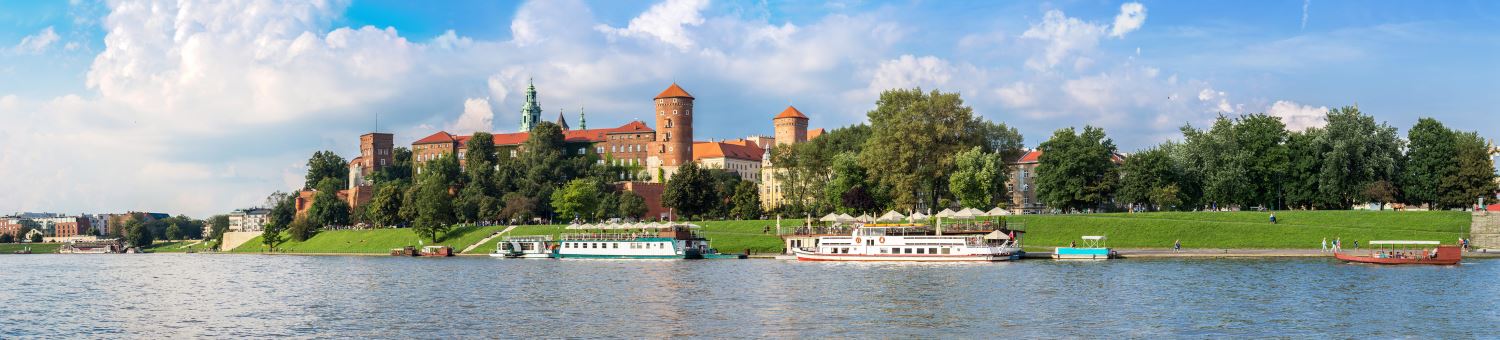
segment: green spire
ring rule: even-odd
[[[580,130],[585,130],[587,129],[586,124],[586,120],[583,107],[581,105],[580,107],[580,113],[579,124]]]
[[[521,113],[520,132],[529,132],[539,121],[542,110],[536,98],[536,91],[533,80],[529,79],[529,85],[526,91],[525,101],[521,109]]]

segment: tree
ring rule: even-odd
[[[558,217],[565,220],[586,219],[594,215],[597,210],[600,199],[602,185],[593,179],[576,179],[568,182],[562,189],[553,192],[551,196],[551,204]]]
[[[1177,168],[1173,163],[1167,147],[1158,147],[1139,152],[1126,159],[1121,169],[1121,183],[1116,197],[1120,203],[1152,207],[1156,210],[1170,209],[1181,205],[1182,199],[1176,196],[1180,193],[1178,184],[1182,177]]]
[[[500,193],[494,180],[497,170],[498,158],[492,135],[482,132],[476,132],[468,141],[466,145],[463,188],[460,192],[456,207],[461,221],[470,222],[492,219],[498,214],[498,209],[493,208],[499,204],[495,198]]]
[[[738,219],[747,220],[758,219],[761,215],[760,199],[757,185],[749,181],[741,181],[736,186],[732,199],[733,205],[731,212],[732,217]]]
[[[823,197],[829,201],[825,206],[833,207],[835,211],[846,213],[853,213],[876,211],[879,207],[873,207],[874,199],[865,188],[869,186],[865,169],[859,165],[859,159],[857,153],[847,151],[833,156],[831,167],[832,178],[824,188]],[[851,201],[844,198],[851,192],[858,190],[860,197],[856,197]]]
[[[1324,155],[1318,178],[1319,190],[1330,199],[1336,201],[1339,208],[1344,209],[1351,207],[1370,183],[1383,180],[1389,181],[1395,177],[1397,161],[1400,157],[1402,142],[1396,134],[1396,129],[1383,123],[1377,124],[1372,116],[1364,115],[1357,107],[1343,107],[1327,113],[1326,140],[1328,148]]]
[[[1258,205],[1272,210],[1281,206],[1282,181],[1289,166],[1289,153],[1285,144],[1288,133],[1279,117],[1262,114],[1252,114],[1240,116],[1236,122],[1234,132],[1237,143],[1234,149],[1243,155],[1245,174],[1248,180],[1247,190],[1238,202],[1241,206]]]
[[[280,192],[275,192],[267,198],[268,202],[275,202],[271,204],[272,208],[267,218],[267,222],[263,224],[262,243],[267,247],[269,251],[275,251],[277,247],[284,242],[282,233],[292,222],[296,217],[295,200],[291,195]]]
[[[590,164],[569,159],[564,137],[559,126],[550,122],[542,122],[534,126],[527,140],[520,147],[521,152],[518,158],[516,189],[534,202],[542,202],[551,198],[552,192],[568,181],[578,178]],[[534,216],[548,216],[551,212],[551,204],[532,204],[535,210],[530,213]]]
[[[619,204],[619,213],[621,217],[637,219],[643,218],[647,214],[648,209],[643,198],[637,193],[625,191],[627,192],[621,192]]]
[[[292,240],[300,242],[306,241],[316,233],[318,227],[307,217],[298,217],[293,220],[285,229],[290,236]]]
[[[222,215],[214,215],[208,219],[208,223],[212,226],[210,235],[205,235],[205,241],[211,241],[214,249],[219,249],[219,248],[223,241],[223,234],[226,232],[229,225],[229,216],[220,214]]]
[[[1310,128],[1304,131],[1290,134],[1287,143],[1289,154],[1289,165],[1287,178],[1284,182],[1286,205],[1292,208],[1309,209],[1328,208],[1336,206],[1335,199],[1331,198],[1319,189],[1319,182],[1324,156],[1328,149],[1325,130],[1319,128]]]
[[[308,161],[308,171],[305,177],[305,184],[304,189],[309,189],[317,187],[324,179],[333,179],[339,183],[346,183],[348,180],[348,174],[347,161],[332,151],[316,151]]]
[[[1456,154],[1452,159],[1456,164],[1456,170],[1443,178],[1442,185],[1443,195],[1440,202],[1443,206],[1468,208],[1477,203],[1480,197],[1493,197],[1496,189],[1495,178],[1495,169],[1490,157],[1489,149],[1483,138],[1475,132],[1462,132],[1455,134]]]
[[[0,234],[0,243],[13,243],[15,242],[15,238],[12,234],[6,233],[2,233],[4,234]]]
[[[512,192],[504,195],[502,199],[504,202],[504,207],[501,211],[500,216],[505,219],[519,223],[524,223],[532,218],[535,210],[536,200],[518,192]]]
[[[150,247],[154,241],[154,235],[147,229],[146,225],[137,218],[130,218],[125,225],[125,233],[127,242],[132,246],[143,249]]]
[[[982,147],[976,146],[966,151],[960,152],[955,158],[956,168],[949,180],[949,189],[957,200],[965,207],[988,209],[1003,201],[1006,191],[1005,182],[1008,177],[1007,167],[1000,154],[984,152]]]
[[[954,166],[954,156],[979,142],[976,133],[988,130],[978,129],[979,122],[957,93],[923,92],[919,88],[886,90],[881,94],[875,109],[867,112],[872,131],[860,155],[860,165],[867,169],[883,169],[869,173],[870,181],[888,190],[892,203],[907,210],[915,210],[920,206],[933,206],[947,190],[948,177]]]
[[[674,209],[676,215],[691,219],[710,211],[716,201],[714,196],[715,192],[712,186],[711,179],[695,163],[689,162],[680,166],[677,171],[666,185],[662,198],[663,206]]]
[[[1397,194],[1395,186],[1390,181],[1384,180],[1379,180],[1368,184],[1361,194],[1367,202],[1378,202],[1381,210],[1383,210],[1386,204],[1394,201]]]
[[[1423,204],[1437,209],[1439,201],[1444,198],[1442,190],[1443,179],[1454,175],[1458,170],[1455,158],[1458,153],[1454,132],[1445,127],[1441,122],[1431,118],[1421,118],[1408,132],[1409,147],[1406,153],[1407,162],[1403,168],[1400,180],[1404,201],[1414,204]]]
[[[592,219],[597,220],[602,220],[620,216],[619,211],[620,197],[623,193],[611,192],[604,192],[600,194],[600,199],[592,216]]]
[[[1105,134],[1104,130],[1087,125],[1081,135],[1071,128],[1057,130],[1051,138],[1039,146],[1042,154],[1035,172],[1038,198],[1050,207],[1072,211],[1078,211],[1090,208],[1102,208],[1112,197],[1119,180],[1117,167],[1113,161],[1116,151],[1114,144]]]
[[[31,242],[34,243],[40,243],[44,241],[44,236],[40,233],[33,233],[29,236],[31,236]]]
[[[178,240],[182,239],[182,232],[178,224],[174,224],[169,225],[171,226],[165,232],[167,241],[171,241]]]
[[[345,226],[350,224],[350,213],[348,204],[336,196],[341,183],[331,178],[325,178],[317,187],[312,204],[307,211],[307,222],[310,229],[304,234],[295,234],[300,236],[293,236],[298,241],[304,241],[303,236],[309,237],[317,231],[330,226]]]
[[[416,216],[411,227],[420,235],[426,235],[434,242],[438,242],[438,234],[447,232],[455,220],[455,216],[452,198],[449,194],[449,185],[443,182],[443,176],[434,172],[430,174],[424,174],[417,185],[416,197],[414,201]],[[452,158],[444,156],[438,159]]]
[[[402,221],[400,213],[403,201],[404,187],[406,186],[404,181],[392,182],[378,183],[376,193],[367,206],[367,210],[366,215],[375,226],[391,226],[396,225]]]
[[[373,183],[377,185],[388,182],[397,181],[404,181],[411,182],[413,175],[412,152],[407,147],[397,147],[392,150],[393,163],[371,174],[370,179]]]

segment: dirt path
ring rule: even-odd
[[[518,226],[508,226],[508,227],[490,236],[485,238],[480,241],[469,246],[462,250],[460,253],[468,253],[481,245],[485,244],[497,237],[499,237],[507,233]]]

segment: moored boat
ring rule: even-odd
[[[1068,247],[1056,247],[1052,256],[1053,259],[1066,260],[1102,260],[1115,258],[1116,254],[1107,247],[1105,243],[1106,236],[1082,236],[1083,247],[1070,246]]]
[[[1368,253],[1364,255],[1349,254],[1341,252],[1334,254],[1337,259],[1348,262],[1359,263],[1384,264],[1413,264],[1454,265],[1459,263],[1462,259],[1462,252],[1459,246],[1443,245],[1436,241],[1387,240],[1385,241],[1370,241]]]
[[[497,245],[495,252],[489,255],[493,257],[533,259],[541,259],[550,258],[554,243],[550,235],[541,235],[537,236],[510,236],[503,239]]]
[[[582,232],[562,234],[551,257],[562,259],[576,258],[595,259],[686,259],[725,258],[712,249],[708,240],[695,231],[699,226],[691,224],[653,224],[647,225],[597,226],[602,232]]]
[[[1023,255],[1017,235],[1022,232],[1011,230],[972,230],[943,232],[924,225],[912,224],[856,224],[849,236],[819,236],[813,246],[793,249],[794,254],[799,261],[894,261],[917,262],[987,262],[1017,260]]]

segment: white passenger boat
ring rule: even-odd
[[[715,258],[745,258],[745,255],[721,255],[710,247],[709,241],[695,231],[699,226],[691,224],[644,224],[618,226],[598,226],[602,230],[614,229],[609,231],[600,232],[564,233],[551,257],[563,259],[574,258],[616,259],[692,259]]]
[[[1022,231],[1006,230],[973,230],[942,232],[925,225],[889,225],[870,224],[855,226],[849,236],[819,236],[813,246],[793,249],[794,254],[799,261],[900,261],[923,262],[973,262],[1006,261],[1019,259],[1023,254],[1018,238]]]
[[[506,237],[499,242],[494,253],[489,255],[493,257],[533,259],[543,259],[551,257],[553,241],[551,235],[541,235],[539,236],[512,236]]]

